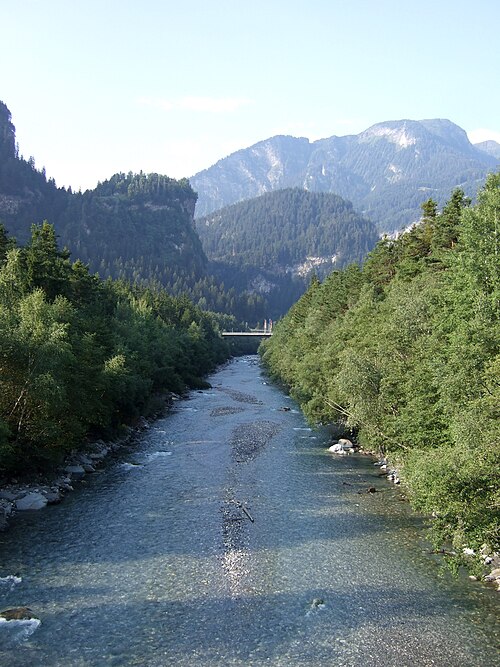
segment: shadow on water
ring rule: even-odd
[[[287,397],[267,386],[264,401],[253,400],[261,384],[256,371],[241,374],[241,363],[228,367],[216,377],[228,384],[229,390],[193,394],[189,411],[180,410],[150,428],[136,450],[125,451],[111,467],[89,479],[61,505],[19,519],[8,533],[0,535],[0,577],[18,572],[24,581],[10,591],[0,591],[6,606],[24,605],[35,606],[43,625],[8,657],[10,667],[44,665],[206,665],[312,665],[321,660],[325,665],[438,665],[449,667],[493,665],[491,631],[481,644],[481,623],[494,607],[487,595],[478,601],[446,578],[439,579],[429,558],[424,558],[415,533],[420,522],[398,498],[400,492],[378,476],[378,471],[366,457],[331,457],[320,434],[306,430],[301,414],[279,411]],[[255,423],[273,436],[253,449],[238,440],[237,434],[252,434]],[[246,394],[237,389],[244,382]]]
[[[281,593],[234,598],[203,598],[175,601],[157,597],[132,603],[126,600],[111,604],[90,601],[69,614],[62,610],[41,616],[42,625],[37,635],[21,646],[9,662],[11,666],[34,664],[64,665],[73,652],[74,658],[69,664],[213,665],[242,664],[303,665],[326,659],[323,664],[368,665],[436,665],[444,667],[494,665],[495,651],[478,643],[478,629],[471,626],[468,630],[447,620],[449,610],[443,599],[420,590],[374,585],[349,592],[320,588],[303,591],[299,594]],[[46,646],[50,646],[50,662],[45,662]],[[471,641],[469,648],[464,649],[464,638]],[[411,627],[418,618],[419,630]],[[338,658],[348,662],[334,663]]]

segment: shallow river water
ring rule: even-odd
[[[367,456],[336,457],[327,452],[327,435],[310,430],[292,401],[262,378],[256,356],[236,359],[211,377],[212,389],[191,394],[102,470],[89,477],[60,505],[19,517],[7,533],[0,535],[0,579],[16,574],[0,587],[0,608],[28,605],[41,622],[0,623],[0,664],[10,667],[124,665],[167,666],[376,666],[492,666],[498,663],[498,593],[466,578],[456,580],[442,571],[421,540],[418,519],[411,514],[398,489],[376,475],[378,470]],[[365,493],[369,486],[376,486],[378,493]]]

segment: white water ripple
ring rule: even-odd
[[[22,582],[22,578],[15,575],[8,575],[8,576],[1,578],[0,576],[0,586],[4,587],[5,586],[9,586],[12,591],[16,585]]]
[[[38,628],[41,624],[40,619],[8,620],[0,617],[0,637],[7,635],[7,642],[14,643],[19,643],[29,638]]]

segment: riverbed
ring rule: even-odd
[[[329,453],[327,432],[310,430],[296,404],[263,377],[256,356],[235,359],[209,378],[213,388],[193,392],[100,471],[89,476],[59,505],[18,516],[8,532],[0,535],[0,608],[27,605],[39,621],[0,622],[0,663],[11,667],[125,665],[166,666],[277,666],[330,665],[351,667],[488,666],[498,664],[499,594],[482,584],[444,572],[422,539],[421,520],[412,514],[399,489],[380,477],[369,456],[338,457]]]

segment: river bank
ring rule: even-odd
[[[466,569],[470,564],[472,569],[477,569],[477,560],[482,564],[482,575],[469,575],[470,580],[480,580],[487,584],[493,584],[500,593],[500,554],[489,550],[487,545],[483,545],[479,554],[470,548],[464,548],[462,555],[445,548],[431,551],[430,553],[454,559],[460,556],[460,560],[465,563]],[[334,439],[334,443],[327,450],[333,454],[339,456],[348,456],[356,453],[360,453],[369,457],[373,460],[373,464],[381,471],[378,476],[383,477],[396,486],[401,485],[401,478],[397,467],[392,464],[388,458],[379,456],[374,452],[365,450],[347,438]],[[403,485],[400,500],[408,500]],[[370,487],[366,490],[370,493],[376,493],[376,487]],[[477,559],[475,563],[467,563],[473,558]]]
[[[19,474],[8,478],[0,479],[0,532],[7,530],[10,522],[20,512],[41,510],[47,506],[58,504],[63,501],[66,495],[74,490],[76,485],[108,463],[111,457],[124,448],[131,446],[136,439],[156,421],[165,416],[175,403],[183,398],[180,395],[170,392],[157,401],[163,406],[148,417],[141,416],[133,426],[122,425],[122,433],[119,437],[106,441],[102,439],[87,442],[80,448],[70,453],[60,465],[36,474]]]
[[[165,417],[177,401],[187,400],[189,395],[168,394],[164,398],[164,408],[148,418],[141,417],[134,426],[124,427],[125,433],[119,438],[110,441],[98,440],[89,443],[81,450],[72,452],[63,463],[50,473],[40,474],[36,478],[12,479],[6,482],[0,482],[0,532],[8,529],[9,523],[19,513],[36,511],[63,501],[67,494],[73,491],[78,484],[85,483],[85,478],[108,464],[111,459],[140,438],[142,434],[159,420]],[[397,468],[386,458],[380,458],[374,451],[364,450],[350,440],[336,437],[340,430],[330,426],[331,443],[327,450],[335,455],[344,456],[359,454],[367,457],[381,471],[376,476],[387,479],[388,483],[400,485],[401,481]],[[485,568],[481,580],[500,591],[500,554],[484,551],[480,554]],[[239,456],[248,456],[251,451],[259,448],[259,435],[255,433],[253,444],[249,441],[247,432]],[[377,489],[371,485],[357,492],[375,493]],[[445,556],[453,555],[444,549],[435,553]],[[403,487],[398,499],[407,500]],[[287,412],[291,407],[285,406],[279,409]],[[465,556],[475,556],[471,549]],[[479,577],[471,576],[474,581]]]
[[[193,393],[141,433],[131,447],[124,447],[59,503],[39,512],[19,512],[8,533],[0,534],[0,578],[9,580],[0,586],[1,609],[29,608],[32,618],[0,622],[0,661],[13,667],[74,667],[132,665],[194,667],[301,667],[317,663],[353,667],[462,667],[489,667],[494,664],[498,606],[497,594],[474,582],[453,579],[430,558],[420,538],[420,522],[398,498],[400,490],[379,476],[373,462],[364,456],[334,457],[328,452],[329,438],[324,430],[311,430],[291,399],[265,382],[255,358],[234,360],[209,378],[213,388]],[[18,637],[23,622],[32,634]]]

